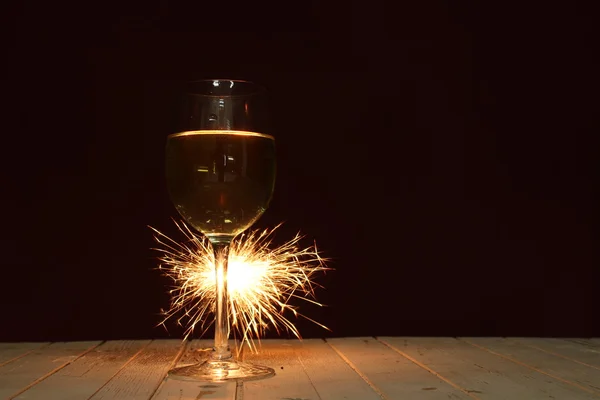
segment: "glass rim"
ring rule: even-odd
[[[248,80],[240,79],[218,78],[204,78],[206,79],[201,79],[185,81],[186,89],[186,93],[191,96],[208,97],[246,97],[268,93],[265,87],[252,81]],[[235,83],[239,83],[243,85],[254,89],[247,93],[233,94],[220,95],[216,94],[202,93],[194,92],[191,88],[192,85],[200,83],[208,83],[211,82],[228,82],[232,84]]]

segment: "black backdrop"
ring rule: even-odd
[[[265,85],[270,92],[278,150],[279,174],[273,202],[256,227],[271,227],[284,220],[276,244],[302,230],[309,242],[314,239],[335,270],[318,280],[327,288],[316,293],[328,307],[304,307],[302,311],[332,328],[332,334],[301,320],[297,323],[305,337],[368,335],[515,335],[600,336],[595,207],[597,149],[591,142],[598,131],[596,71],[592,61],[592,10],[577,2],[531,6],[501,2],[411,2],[267,3],[197,2],[184,5],[163,0],[136,4],[22,1],[4,10],[2,207],[0,340],[65,340],[180,336],[182,330],[173,324],[157,329],[160,309],[168,306],[167,280],[159,275],[149,224],[177,238],[171,218],[177,215],[165,191],[163,164],[164,139],[170,130],[177,81],[217,77],[250,79]]]

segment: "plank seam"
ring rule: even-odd
[[[88,398],[88,400],[91,399],[101,390],[113,379],[128,365],[144,350],[154,341],[151,340],[144,346],[139,350],[128,360],[103,384],[93,393]]]
[[[466,339],[462,338],[456,338],[472,346],[488,352],[495,355],[532,370],[577,388],[593,395],[600,397],[600,392],[587,388],[574,382],[568,380],[546,372],[535,367],[529,365],[512,357],[503,354],[492,350],[480,345],[473,343]]]
[[[240,380],[237,380],[236,382],[236,386],[234,399],[237,400],[243,400],[244,396],[244,382]]]
[[[190,342],[186,340],[182,342],[180,348],[174,359],[173,359],[161,380],[159,382],[155,389],[150,393],[149,399],[153,399],[163,385],[168,374],[169,370],[175,367],[177,363],[181,358],[185,352]]]
[[[371,388],[374,391],[384,400],[388,400],[386,396],[365,376],[346,356],[329,342],[325,339],[323,339],[325,343],[329,345],[346,364],[366,382]]]
[[[33,352],[38,351],[50,345],[52,343],[47,343],[37,348],[33,349],[32,349],[24,353],[13,358],[0,363],[0,367],[2,367],[10,363],[20,359],[32,353]]]
[[[585,347],[597,349],[598,347],[593,342],[585,341],[580,340],[571,338],[563,338],[565,339],[560,339],[562,340],[584,346]]]
[[[306,369],[304,364],[301,359],[296,350],[294,350],[294,351],[299,362],[302,367],[303,371],[307,377],[310,383],[318,397],[319,400],[323,400],[322,399],[318,391],[313,382]]]
[[[436,377],[456,389],[462,392],[473,399],[480,400],[480,398],[475,395],[471,392],[465,388],[463,388],[429,367],[415,359],[399,349],[383,340],[377,337],[373,337],[378,341],[405,358]]]
[[[589,364],[578,360],[555,352],[538,347],[532,344],[524,343],[515,340],[515,342],[521,345],[524,345],[543,352],[562,358],[594,369],[600,370],[600,367],[595,365]]]
[[[8,397],[8,399],[11,400],[20,395],[34,386],[38,384],[77,360],[106,342],[107,341],[102,341],[97,344],[89,348],[75,357],[74,359],[65,363],[37,379],[16,393]]]

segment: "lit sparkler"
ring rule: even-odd
[[[298,312],[296,307],[288,303],[293,297],[321,306],[315,299],[314,287],[319,285],[313,281],[314,274],[331,269],[325,266],[326,259],[320,257],[316,245],[304,248],[299,247],[302,237],[299,233],[291,240],[279,247],[271,249],[273,234],[281,224],[272,229],[257,230],[242,234],[233,241],[230,250],[227,276],[229,300],[229,318],[236,337],[240,340],[240,348],[246,343],[252,351],[256,351],[255,339],[259,339],[269,327],[279,332],[284,329],[301,339],[300,333],[293,323],[284,315],[290,312],[295,316],[303,317],[328,330],[328,328]],[[197,325],[204,329],[202,335],[214,321],[207,316],[214,312],[216,296],[215,285],[215,261],[213,251],[207,238],[194,233],[182,223],[174,222],[186,238],[186,242],[181,244],[152,228],[156,234],[155,239],[163,248],[154,249],[162,252],[160,269],[175,283],[169,292],[172,296],[170,309],[164,313],[162,324],[174,317],[178,324],[186,326],[185,339],[191,334]]]

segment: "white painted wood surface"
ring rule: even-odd
[[[515,339],[520,343],[562,358],[591,367],[596,369],[600,369],[600,346],[596,346],[589,342],[573,342],[569,340],[557,339],[547,338],[549,339],[529,338],[519,338]]]
[[[102,343],[100,342],[68,342],[66,343],[54,343],[45,347],[41,347],[34,351],[29,353],[23,357],[17,359],[0,367],[0,399],[13,398],[38,383],[62,369]]]
[[[371,338],[348,338],[346,339],[329,339],[328,343],[340,353],[347,361],[351,365],[374,387],[378,388],[384,398],[389,399],[401,398],[406,399],[466,399],[470,398],[458,388],[454,387],[390,348],[378,340]]]
[[[586,392],[600,396],[600,370],[594,369],[553,355],[545,352],[541,352],[534,348],[524,346],[513,340],[500,339],[496,338],[470,338],[468,343],[482,348],[491,353],[507,359],[518,365],[524,365],[532,371],[543,375]]]
[[[357,338],[294,340],[264,340],[259,355],[245,353],[244,361],[268,365],[276,370],[276,377],[237,385],[233,383],[217,384],[184,382],[167,378],[169,368],[204,361],[211,344],[210,340],[197,340],[185,343],[178,340],[156,340],[55,343],[0,343],[0,399],[39,400],[96,400],[103,399],[124,400],[281,400],[476,399],[515,399],[520,400],[557,399],[561,400],[600,399],[600,339],[486,338],[460,338],[367,337]]]
[[[15,361],[20,358],[36,350],[45,346],[51,344],[47,342],[45,343],[0,343],[0,367],[11,362]]]
[[[92,400],[146,400],[152,397],[159,387],[168,370],[173,367],[184,351],[185,345],[179,340],[163,340],[153,342],[148,346],[124,368],[117,373],[112,379],[90,398]]]
[[[252,400],[311,399],[319,399],[319,396],[309,377],[306,373],[295,352],[292,342],[284,340],[262,341],[262,348],[260,354],[245,354],[244,361],[268,366],[274,369],[277,375],[275,377],[259,381],[244,383],[243,400]]]
[[[206,400],[230,400],[235,399],[236,387],[236,383],[202,383],[190,382],[167,378],[165,378],[151,400],[195,400],[199,399]],[[182,356],[178,361],[175,366],[179,367],[201,362],[205,360],[207,356],[207,352],[211,350],[212,341],[208,340],[195,340],[188,344]]]
[[[421,364],[477,399],[525,399],[529,400],[546,399],[591,399],[595,397],[586,392],[570,385],[537,372],[523,365],[518,364],[470,344],[466,341],[471,339],[460,340],[453,338],[379,338],[384,342]]]
[[[70,364],[15,398],[21,400],[67,400],[88,399],[98,391],[123,368],[140,354],[143,349],[151,343],[148,339],[144,341],[110,341],[102,344],[84,355],[78,360]]]
[[[311,382],[321,398],[326,399],[332,399],[336,398],[340,399],[375,400],[381,399],[379,394],[371,388],[365,380],[356,378],[359,377],[350,365],[327,343],[321,340],[306,340],[302,342],[295,341],[291,342],[295,352],[305,372],[309,377]]]

